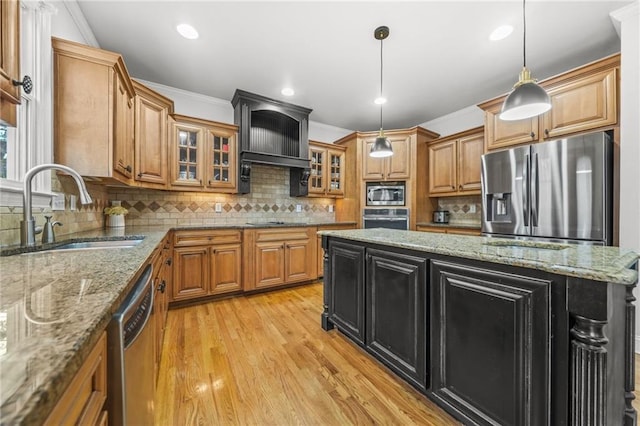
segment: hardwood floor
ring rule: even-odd
[[[318,283],[300,287],[252,296],[229,299],[169,311],[156,398],[156,425],[285,425],[296,424],[319,425],[386,424],[455,425],[460,424],[425,397],[391,373],[336,331],[325,332],[319,327],[322,308],[322,285]]]

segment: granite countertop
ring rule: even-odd
[[[479,224],[466,224],[444,223],[424,222],[416,223],[416,226],[442,227],[445,228],[457,228],[477,230],[480,231],[482,226]]]
[[[637,270],[629,269],[640,257],[640,253],[635,250],[587,245],[547,243],[498,238],[421,232],[415,231],[402,231],[383,229],[357,229],[337,231],[321,231],[320,234],[369,243],[379,244],[420,251],[528,268],[536,269],[567,276],[628,285],[636,284],[638,278]]]
[[[356,222],[328,222],[290,223],[284,222],[213,226],[158,226],[100,229],[58,237],[56,243],[26,249],[14,246],[0,249],[0,266],[0,424],[42,424],[70,382],[142,270],[151,259],[153,253],[169,230],[216,229],[246,229],[260,227],[308,227],[341,224],[354,226]],[[45,251],[53,246],[79,241],[134,239],[144,237],[141,243],[131,248],[88,250],[67,250]]]

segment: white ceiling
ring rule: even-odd
[[[117,1],[77,0],[101,48],[122,53],[130,73],[134,77],[230,101],[236,88],[314,109],[310,120],[347,129],[369,131],[379,128],[379,108],[372,103],[379,91],[380,42],[373,37],[373,30],[382,24],[390,27],[390,35],[384,42],[384,93],[388,99],[383,111],[385,129],[411,127],[507,92],[516,81],[522,65],[522,2],[518,0],[488,1],[387,1],[367,2],[257,1]],[[608,13],[633,1],[537,1],[527,1],[527,64],[535,78],[543,79],[619,51],[620,41]],[[507,22],[516,28],[509,38],[497,42],[488,41],[488,35],[496,27]],[[196,40],[183,39],[175,30],[176,25],[185,22],[195,26],[201,37]],[[293,97],[286,98],[279,93],[286,84],[297,90]]]

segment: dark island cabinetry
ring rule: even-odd
[[[323,328],[328,329],[334,326],[360,344],[364,344],[365,331],[364,326],[364,291],[365,269],[365,251],[364,247],[343,242],[331,242],[325,256],[325,266],[327,262],[332,265],[328,274],[325,268],[325,276],[331,278],[327,280],[332,288],[324,293],[325,312],[323,316]],[[330,299],[326,298],[330,295]]]
[[[549,425],[550,317],[551,281],[473,267],[463,263],[432,261],[431,290],[434,302],[431,315],[432,372],[431,393],[433,398],[480,424],[537,425]]]
[[[326,330],[336,327],[370,354],[465,425],[637,426],[637,414],[633,407],[635,312],[633,290],[637,283],[637,253],[623,249],[522,242],[487,238],[377,229],[322,232],[324,255],[324,309],[321,326]]]
[[[366,344],[368,349],[398,374],[418,388],[426,390],[427,309],[426,284],[427,262],[423,257],[387,250],[367,249],[366,304],[368,308],[366,316]]]

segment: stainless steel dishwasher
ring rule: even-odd
[[[108,413],[110,425],[127,426],[150,425],[154,424],[154,328],[150,320],[153,306],[152,266],[149,264],[113,316],[107,329],[108,345]]]

